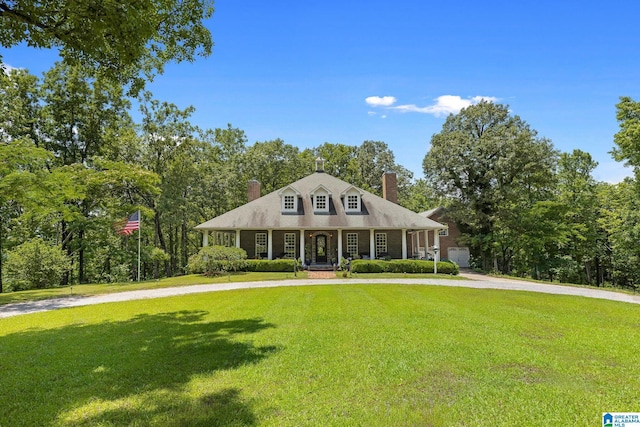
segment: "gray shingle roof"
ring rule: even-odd
[[[429,230],[446,228],[445,226],[410,210],[368,192],[361,190],[362,211],[358,213],[349,213],[345,212],[341,194],[353,185],[323,172],[316,172],[289,185],[300,193],[298,213],[281,213],[280,189],[194,227],[199,230],[272,229],[390,229]],[[314,213],[310,193],[321,185],[331,192],[330,213],[318,214]]]

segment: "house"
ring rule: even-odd
[[[419,215],[433,220],[446,226],[438,232],[439,241],[436,242],[433,235],[423,238],[422,242],[426,242],[427,252],[429,258],[433,258],[433,250],[434,246],[439,248],[439,258],[445,258],[456,263],[461,267],[469,267],[470,255],[469,247],[460,245],[459,242],[461,233],[455,222],[450,219],[447,215],[446,209],[442,207],[438,207],[429,211],[421,212]]]
[[[249,258],[271,259],[282,258],[300,258],[308,265],[331,265],[339,262],[340,258],[392,258],[397,259],[418,258],[420,254],[414,244],[417,231],[423,236],[434,235],[434,243],[438,246],[438,231],[446,228],[442,224],[407,209],[397,204],[397,179],[395,173],[385,173],[382,178],[383,184],[383,199],[324,172],[324,159],[316,159],[316,172],[260,198],[260,183],[254,180],[248,184],[248,203],[194,227],[203,232],[203,247],[211,244],[233,246],[245,249]]]

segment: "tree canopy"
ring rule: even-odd
[[[162,73],[164,64],[171,61],[193,61],[196,55],[209,56],[213,45],[210,32],[203,22],[212,16],[213,10],[213,0],[149,0],[133,1],[73,0],[49,0],[44,2],[31,0],[0,0],[0,46],[8,48],[21,43],[40,48],[59,48],[64,59],[71,63],[77,63],[124,83],[132,83],[131,89],[135,93],[143,86],[144,80],[140,74],[141,70],[148,79],[155,73]]]

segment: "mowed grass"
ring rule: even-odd
[[[308,275],[307,271],[298,271],[297,273],[289,272],[239,272],[214,276],[207,276],[200,274],[196,274],[138,282],[128,282],[101,284],[82,284],[63,287],[0,293],[0,305],[12,303],[41,300],[79,295],[86,296],[115,293],[120,292],[188,286],[203,284],[229,283],[263,281],[275,281],[307,279]],[[378,278],[442,279],[453,280],[464,280],[463,277],[446,274],[414,274],[376,273],[354,274],[344,279],[340,271],[336,275],[336,279],[344,280]]]
[[[208,276],[197,274],[137,282],[128,282],[101,284],[84,284],[54,288],[38,289],[14,292],[0,293],[0,305],[4,304],[64,297],[72,295],[81,295],[86,296],[140,290],[187,286],[202,284],[207,284],[239,282],[303,279],[307,277],[307,271],[296,272],[298,273],[288,272],[239,272],[214,276]]]
[[[600,425],[602,411],[640,411],[640,306],[586,298],[506,291],[407,285],[335,285],[243,290],[92,306],[0,319],[0,426],[227,426],[258,425],[274,426],[331,425],[404,426],[477,426]]]

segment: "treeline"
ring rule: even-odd
[[[411,206],[414,190],[420,193],[415,202],[426,204],[425,198],[410,171],[395,163],[394,155],[384,142],[366,141],[358,146],[325,143],[315,148],[302,150],[279,139],[249,144],[243,131],[230,125],[222,129],[202,129],[190,123],[193,107],[181,109],[170,103],[157,100],[148,92],[135,99],[128,98],[121,87],[112,80],[96,77],[82,69],[59,64],[39,78],[19,69],[0,75],[0,274],[4,290],[28,287],[27,282],[50,286],[94,282],[109,282],[129,280],[137,276],[137,236],[122,237],[115,232],[113,224],[139,209],[142,214],[142,259],[141,276],[145,279],[184,274],[189,256],[197,252],[201,244],[201,234],[193,230],[194,226],[245,203],[247,199],[247,182],[252,179],[260,180],[263,194],[273,191],[313,172],[315,157],[327,158],[327,171],[374,193],[381,194],[381,175],[388,170],[396,170],[404,203]],[[48,275],[28,266],[26,259],[51,266]],[[132,101],[139,105],[141,119],[135,123],[130,114]],[[47,278],[24,278],[36,271]]]
[[[424,160],[424,171],[432,187],[438,189],[438,194],[447,200],[449,214],[461,227],[478,267],[521,276],[575,283],[636,288],[640,281],[640,226],[638,208],[640,194],[637,180],[629,178],[618,184],[596,182],[592,174],[597,165],[589,153],[579,150],[568,153],[557,152],[549,140],[541,137],[522,119],[509,113],[508,106],[484,102],[466,109],[457,115],[448,117],[441,132],[431,138],[431,147]],[[640,147],[640,105],[626,97],[617,106],[621,130],[615,137],[614,158],[636,167],[640,165],[637,155]]]
[[[137,276],[137,238],[118,236],[112,225],[138,209],[142,212],[142,279],[184,274],[189,257],[198,252],[202,237],[192,227],[247,202],[247,183],[253,179],[260,181],[263,195],[312,173],[316,156],[326,158],[326,172],[380,196],[382,174],[390,169],[398,173],[399,203],[416,212],[443,205],[462,230],[478,267],[513,274],[581,283],[635,286],[640,280],[638,189],[633,178],[614,185],[594,181],[592,173],[597,164],[587,152],[560,153],[504,105],[481,102],[447,118],[441,132],[432,137],[430,148],[425,147],[424,171],[427,179],[415,180],[411,172],[396,163],[394,154],[383,141],[365,141],[357,146],[329,142],[304,151],[279,139],[249,144],[243,130],[236,128],[201,129],[190,122],[193,107],[183,108],[155,99],[147,92],[132,100],[119,85],[91,74],[82,68],[59,64],[39,78],[19,69],[0,75],[0,273],[4,290],[26,287],[23,275],[37,271],[26,262],[37,252],[40,265],[51,265],[51,274],[36,278],[37,286],[129,280]],[[618,107],[621,131],[616,137],[615,157],[636,166],[634,128],[640,107],[625,97]],[[138,123],[131,116],[132,102],[139,106]]]

